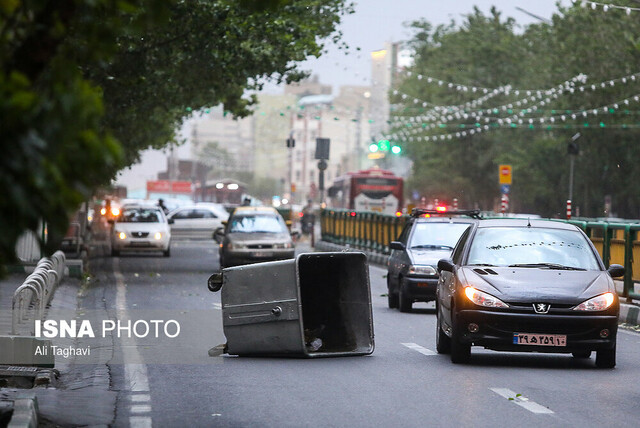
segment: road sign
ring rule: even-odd
[[[503,194],[509,194],[511,185],[507,184],[502,184],[500,187],[502,195]]]
[[[330,143],[330,138],[316,138],[316,146],[315,159],[324,160],[329,159]]]
[[[512,184],[512,169],[511,165],[499,165],[499,184],[508,184],[508,185]]]

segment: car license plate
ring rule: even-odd
[[[251,253],[252,257],[261,258],[274,257],[274,252],[268,251],[261,251],[257,252],[253,252]]]
[[[513,333],[513,343],[520,345],[548,346],[566,346],[566,335],[545,334],[523,333]]]

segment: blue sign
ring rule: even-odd
[[[503,184],[499,187],[501,188],[501,193],[504,194],[509,194],[511,185],[507,184]]]

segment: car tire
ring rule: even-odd
[[[591,351],[579,351],[575,352],[572,352],[572,356],[577,359],[586,359],[590,358],[591,354]]]
[[[166,249],[168,250],[163,251],[163,256],[166,257],[170,257],[171,253],[170,247],[168,248]]]
[[[403,313],[410,312],[412,309],[412,300],[406,296],[403,292],[402,278],[399,281],[398,303],[398,307],[400,311],[401,312],[405,312]]]
[[[456,324],[454,311],[452,310],[452,321],[451,350],[451,359],[452,363],[457,364],[464,364],[469,362],[471,351],[471,344],[465,344],[460,341],[461,333],[459,332],[459,328]]]
[[[596,351],[596,367],[601,368],[614,368],[616,364],[616,344],[610,349],[604,349]]]
[[[436,339],[436,350],[438,354],[447,354],[451,352],[451,340],[444,332],[441,325],[441,318],[438,306],[436,302],[436,314],[437,320],[436,324],[437,328]]]
[[[388,294],[387,293],[388,301],[388,307],[392,309],[397,308],[398,308],[399,304],[399,298],[398,294],[393,292],[391,287],[389,278],[387,278],[387,282]]]
[[[112,249],[111,251],[111,255],[112,257],[116,257],[120,256],[120,251],[118,250]]]

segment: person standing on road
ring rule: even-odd
[[[163,211],[165,215],[168,214],[169,211],[165,204],[163,199],[159,199],[158,201],[158,205]]]

